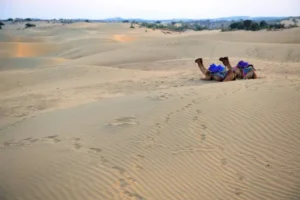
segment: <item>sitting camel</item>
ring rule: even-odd
[[[200,78],[203,80],[213,80],[221,82],[230,81],[235,80],[235,74],[234,74],[232,69],[224,72],[225,73],[214,73],[205,68],[203,64],[203,59],[201,58],[199,58],[195,60],[195,63],[197,63],[200,70],[203,74],[204,74],[205,78]]]
[[[247,63],[247,67],[243,68],[242,69],[240,65],[239,67],[239,63],[236,67],[233,68],[230,63],[229,59],[226,55],[226,57],[220,57],[219,60],[220,61],[226,66],[229,70],[232,69],[236,76],[236,78],[245,79],[257,79],[257,74],[255,73],[255,69],[253,65]],[[241,63],[242,61],[238,62]]]

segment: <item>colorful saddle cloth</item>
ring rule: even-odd
[[[239,61],[236,67],[242,69],[243,75],[243,77],[246,76],[247,73],[253,70],[255,70],[254,66],[250,64],[247,62],[245,62],[241,60],[242,61]]]
[[[213,63],[213,65],[212,63],[208,69],[210,71],[211,75],[220,77],[220,78],[224,79],[226,77],[227,73],[226,69],[225,67],[221,65],[217,65]]]

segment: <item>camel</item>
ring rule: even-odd
[[[203,59],[201,58],[199,58],[195,60],[195,63],[197,63],[200,70],[204,75],[206,77],[200,79],[203,80],[213,80],[221,82],[223,82],[235,80],[235,73],[234,75],[233,70],[229,70],[224,73],[225,74],[221,76],[220,74],[213,73],[209,71],[209,70],[205,68],[203,64]]]
[[[228,56],[224,57],[220,57],[219,60],[220,61],[229,69],[232,69],[236,76],[236,78],[243,79],[257,79],[257,74],[255,73],[255,69],[253,65],[248,65],[248,67],[251,67],[246,70],[245,68],[244,70],[238,66],[237,66],[233,68],[230,63]]]

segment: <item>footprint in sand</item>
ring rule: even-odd
[[[132,125],[136,125],[139,123],[136,121],[136,117],[121,117],[123,118],[119,118],[115,120],[114,121],[109,123],[110,126],[117,126]]]
[[[228,161],[226,161],[228,160],[224,158],[222,160],[221,158],[221,163],[224,167],[226,165]]]
[[[137,165],[134,167],[138,170],[143,170],[145,168],[141,167],[143,166]]]
[[[58,139],[58,135],[53,135],[45,137],[44,137],[43,141],[49,141],[55,143],[57,143],[61,141],[62,140]]]
[[[238,195],[238,196],[242,194],[243,193],[241,189],[237,188],[236,188],[234,192],[234,194]]]
[[[244,175],[240,173],[237,173],[237,176],[240,181],[243,181],[244,179]]]
[[[123,168],[118,166],[113,166],[115,167],[111,167],[116,170],[122,175],[127,171]]]
[[[74,148],[77,149],[77,150],[82,148],[82,145],[78,143],[73,144]]]
[[[90,150],[94,152],[99,153],[103,150],[99,148],[90,148]]]
[[[128,186],[129,184],[125,181],[127,180],[125,180],[121,178],[122,179],[117,180],[119,181],[119,186],[123,188],[124,187]]]
[[[207,128],[207,126],[202,124],[201,127],[202,130],[206,130]]]

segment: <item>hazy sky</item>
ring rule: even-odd
[[[219,0],[144,0],[0,0],[0,18],[5,19],[11,17],[13,18],[18,17],[23,18],[27,17],[44,18],[80,18],[99,19],[111,17],[135,18],[156,19],[185,18],[212,18],[232,16],[299,16],[300,14],[300,0]]]

